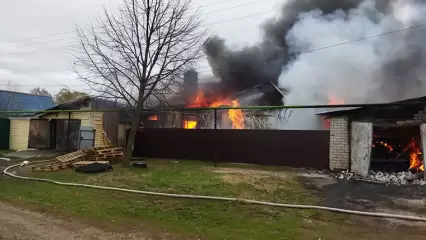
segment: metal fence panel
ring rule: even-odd
[[[289,130],[230,130],[198,129],[189,131],[184,129],[167,129],[139,129],[136,138],[133,155],[139,157],[198,160],[223,162],[249,163],[253,164],[276,165],[322,169],[328,168],[329,158],[329,131],[319,131],[309,130],[305,131]]]

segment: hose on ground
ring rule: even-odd
[[[48,179],[20,176],[7,171],[11,169],[22,165],[20,164],[16,164],[8,167],[3,170],[4,174],[17,179],[45,182],[51,183],[64,186],[82,187],[89,188],[133,193],[147,195],[168,197],[181,198],[194,199],[215,200],[235,202],[240,202],[249,204],[264,205],[268,206],[289,208],[298,209],[304,209],[323,210],[333,212],[366,216],[398,219],[412,221],[419,221],[426,222],[426,217],[412,216],[400,215],[385,213],[381,213],[360,211],[337,208],[321,206],[311,205],[290,204],[269,202],[244,199],[240,199],[232,197],[207,196],[199,195],[177,194],[166,193],[120,188],[86,184],[62,182]],[[45,160],[43,161],[38,161],[30,162],[29,164],[43,163],[51,160]]]

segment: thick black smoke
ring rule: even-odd
[[[298,51],[307,51],[298,43],[290,42],[288,37],[290,30],[294,36],[294,26],[300,22],[300,14],[315,11],[325,16],[330,16],[330,22],[343,20],[331,15],[337,11],[343,12],[346,18],[362,4],[369,1],[361,0],[288,0],[283,6],[280,14],[277,18],[268,20],[261,25],[263,32],[263,38],[259,44],[239,50],[234,50],[226,46],[224,40],[217,36],[210,38],[205,45],[205,51],[208,57],[210,65],[216,77],[221,78],[221,87],[231,92],[238,92],[267,81],[277,82],[283,70],[291,67],[290,65],[296,61],[301,61],[298,57]],[[396,100],[413,96],[413,89],[421,89],[426,87],[426,40],[426,28],[417,28],[411,31],[405,31],[398,36],[383,40],[384,44],[391,46],[397,43],[400,47],[393,53],[389,53],[388,59],[384,54],[378,54],[379,69],[370,74],[379,80],[375,82],[380,85],[378,88],[383,100]],[[426,0],[370,0],[374,5],[374,9],[363,13],[370,21],[383,28],[383,32],[408,27],[405,23],[395,18],[390,26],[384,26],[383,16],[394,16],[399,3],[405,7],[409,5],[418,10],[425,6]],[[424,16],[412,18],[410,25],[424,24]],[[329,71],[333,71],[335,63],[331,62],[327,67]],[[298,78],[294,73],[286,75]],[[290,81],[305,81],[300,79],[291,79]],[[366,99],[366,101],[377,101],[377,99]],[[312,94],[326,95],[326,93],[316,93]],[[361,87],[359,91],[366,91]],[[426,7],[425,11],[422,15],[426,15]],[[350,22],[349,18],[344,20]],[[357,102],[360,98],[353,100]]]
[[[271,81],[276,83],[284,65],[290,60],[289,55],[289,49],[285,37],[289,31],[299,19],[299,14],[313,10],[320,9],[325,15],[339,9],[346,11],[359,5],[363,1],[359,0],[290,0],[282,6],[281,14],[278,18],[269,20],[262,24],[263,38],[260,44],[239,50],[234,50],[227,47],[225,41],[217,36],[212,37],[206,42],[204,50],[208,57],[210,65],[216,77],[219,77],[224,88],[233,92],[238,92],[267,81]],[[389,1],[383,0],[378,1],[381,11],[386,11],[389,5]]]

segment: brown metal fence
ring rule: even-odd
[[[225,130],[203,129],[192,130],[182,129],[140,129],[137,134],[133,156],[140,157],[199,160],[221,162],[251,163],[252,164],[275,165],[321,169],[328,169],[329,155],[329,131],[265,130]]]

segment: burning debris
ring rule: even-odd
[[[387,153],[386,157],[392,159],[386,159],[386,161],[393,161],[400,158],[403,158],[403,155],[408,155],[409,159],[406,165],[406,170],[397,172],[387,172],[374,170],[370,170],[367,177],[362,177],[348,171],[342,171],[335,176],[339,179],[370,181],[379,183],[403,185],[412,184],[426,185],[425,178],[423,156],[419,146],[419,140],[418,142],[414,136],[409,143],[409,144],[402,148],[396,144],[392,144],[386,141],[375,134],[373,134],[374,139],[372,146],[373,151],[383,150]]]
[[[418,172],[424,172],[424,164],[422,154],[419,147],[416,146],[416,142],[414,138],[413,139],[409,144],[410,154],[410,164],[409,171],[413,173]]]

